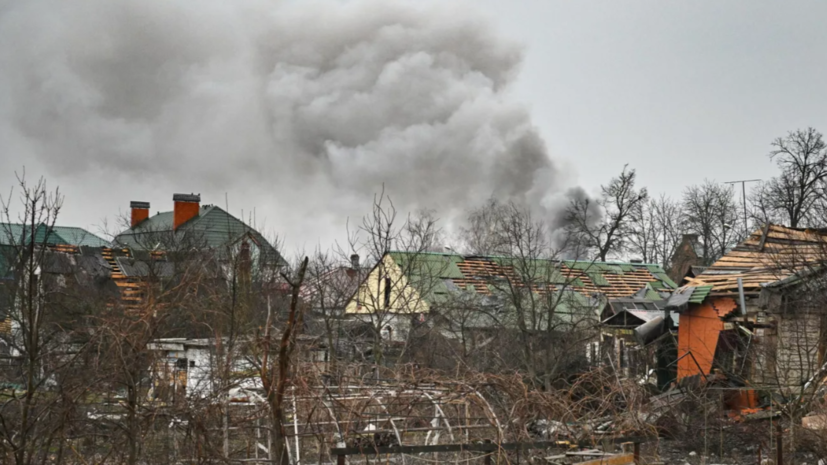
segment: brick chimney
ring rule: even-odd
[[[358,254],[352,254],[350,257],[351,267],[346,270],[347,276],[351,278],[356,277],[359,271],[360,265],[360,261],[359,263],[360,258]]]
[[[702,264],[702,258],[698,256],[695,249],[698,239],[698,234],[684,234],[673,255],[671,261],[671,268],[666,272],[672,280],[680,285],[682,284],[685,278],[693,266],[697,266]]]
[[[200,194],[173,194],[174,208],[173,230],[177,230],[182,225],[199,214],[200,206]]]
[[[137,225],[145,220],[149,217],[150,202],[134,201],[130,201],[131,215],[131,228],[133,228]]]

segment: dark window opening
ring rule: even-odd
[[[390,306],[391,290],[391,282],[390,278],[385,278],[384,281],[384,306],[386,309]]]
[[[188,366],[188,359],[184,358],[183,358],[176,360],[176,368],[181,369],[186,369]]]

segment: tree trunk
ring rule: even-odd
[[[127,404],[128,408],[127,415],[127,434],[128,440],[127,461],[127,465],[136,465],[138,458],[138,443],[140,435],[137,415],[137,399],[138,393],[136,387],[132,383],[127,390]]]
[[[296,281],[289,281],[292,292],[288,318],[281,339],[278,356],[277,367],[270,369],[268,361],[269,353],[264,353],[262,380],[270,407],[273,435],[273,458],[276,465],[288,465],[287,440],[284,422],[284,397],[288,383],[291,367],[291,358],[295,344],[295,334],[298,324],[301,320],[301,309],[299,303],[299,295],[309,261],[307,257],[302,262]],[[269,335],[270,323],[268,323],[265,346],[269,348]],[[278,379],[273,379],[274,374]]]

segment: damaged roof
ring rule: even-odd
[[[634,327],[664,316],[664,310],[648,310],[630,309],[626,308],[619,311],[615,314],[605,319],[601,324],[609,326]],[[675,326],[679,325],[680,314],[671,310],[669,314],[672,321]]]
[[[440,278],[431,292],[438,301],[441,294],[447,294],[451,288],[472,291],[482,295],[491,295],[501,286],[531,287],[541,293],[550,290],[571,290],[585,297],[600,295],[608,298],[631,297],[645,288],[645,298],[663,300],[657,292],[671,292],[677,286],[659,265],[636,263],[610,263],[586,261],[537,259],[525,260],[510,257],[492,256],[465,256],[458,254],[446,253],[390,252],[389,254],[412,284],[430,278]]]
[[[763,228],[753,233],[745,240],[697,276],[688,279],[687,286],[674,294],[673,299],[685,300],[689,303],[700,303],[709,295],[734,295],[738,293],[738,278],[742,279],[745,294],[757,294],[762,287],[780,282],[789,282],[805,273],[809,273],[827,259],[827,229],[813,229],[791,228],[773,224],[769,224]],[[678,303],[670,300],[670,305]]]

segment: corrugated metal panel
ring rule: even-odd
[[[586,272],[586,273],[593,282],[598,286],[608,286],[611,284],[602,275],[596,272]]]
[[[109,242],[90,232],[82,228],[76,227],[55,226],[52,230],[68,243],[72,245],[97,248],[110,246]]]
[[[709,295],[712,290],[713,286],[698,286],[694,288],[694,289],[689,299],[689,303],[694,303],[698,304],[703,302],[705,298]]]
[[[30,243],[31,237],[31,229],[27,225],[11,223],[0,223],[0,245],[5,245],[18,246]],[[72,245],[53,230],[50,231],[48,227],[43,224],[39,224],[34,231],[34,238],[35,244],[60,245]]]
[[[673,281],[671,279],[666,273],[661,270],[660,272],[653,273],[655,277],[656,277],[662,282],[667,284],[670,288],[674,289],[678,287],[676,283]]]

